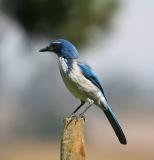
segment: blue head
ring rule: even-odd
[[[45,51],[53,52],[57,54],[57,56],[66,58],[71,59],[75,59],[79,58],[79,54],[75,46],[70,42],[66,40],[62,39],[58,39],[56,40],[51,42],[48,46],[44,48],[39,50],[41,52],[47,52]]]

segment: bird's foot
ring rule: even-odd
[[[79,115],[77,115],[74,113],[71,114],[67,117],[70,119],[75,119],[76,117],[76,119],[80,118],[80,117],[85,119],[84,114],[86,112],[84,112],[80,113]]]
[[[84,114],[81,113],[80,115],[79,113],[79,117],[83,118],[85,122],[85,118]]]
[[[85,118],[85,115],[84,117],[85,112],[83,112],[79,114],[78,117]]]
[[[78,116],[74,114],[76,113],[73,112],[67,116],[68,118],[73,119]]]
[[[85,118],[83,114],[82,113],[78,115],[72,114],[67,117],[69,120],[66,127],[67,127],[71,124],[74,119],[75,121],[75,125],[76,123],[77,122],[79,118],[83,118],[85,122]]]

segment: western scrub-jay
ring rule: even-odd
[[[53,52],[58,56],[58,60],[60,72],[64,82],[66,86],[70,91],[76,98],[80,99],[81,103],[75,110],[72,114],[72,115],[76,113],[86,102],[89,104],[85,111],[84,112],[93,104],[97,106],[102,109],[102,110],[105,114],[116,134],[121,144],[127,144],[127,142],[124,134],[121,127],[116,118],[111,108],[108,104],[100,81],[97,75],[93,69],[87,64],[79,60],[79,53],[74,45],[70,42],[66,40],[62,39],[58,39],[56,40],[51,42],[48,46],[44,48],[39,50],[41,52],[47,52],[45,51]]]

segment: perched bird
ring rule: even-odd
[[[74,45],[70,42],[66,40],[62,39],[58,39],[56,40],[51,42],[48,46],[44,48],[39,50],[41,52],[46,52],[46,51],[50,52],[54,52],[58,57],[58,62],[61,75],[66,86],[70,91],[76,98],[80,99],[81,103],[75,110],[72,114],[73,115],[86,103],[90,104],[88,106],[83,113],[85,113],[88,108],[93,104],[97,106],[104,112],[112,127],[121,144],[127,144],[127,142],[124,134],[111,108],[108,104],[100,81],[97,75],[93,69],[87,64],[79,60],[79,53]]]

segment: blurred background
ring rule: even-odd
[[[59,159],[60,141],[63,130],[63,125],[62,120],[78,106],[80,102],[73,97],[65,87],[61,79],[58,68],[56,56],[49,54],[38,53],[38,50],[48,44],[51,40],[61,37],[72,41],[80,51],[82,56],[97,72],[103,80],[103,86],[109,102],[112,106],[125,132],[129,144],[125,146],[120,145],[114,133],[104,115],[97,107],[92,107],[86,114],[85,132],[87,156],[87,160],[100,159],[117,160],[121,159],[144,160],[150,160],[154,159],[154,85],[154,23],[153,19],[154,13],[154,1],[150,0],[86,0],[82,1],[74,0],[38,0],[0,0],[0,85],[0,160],[46,160]]]

